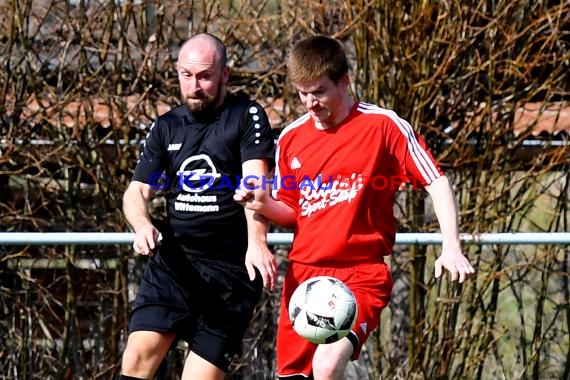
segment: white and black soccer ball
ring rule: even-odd
[[[345,283],[336,278],[328,276],[317,276],[309,279],[301,283],[294,291],[289,303],[288,313],[294,329],[298,334],[313,343],[320,344],[333,343],[348,335],[355,323],[357,315],[357,303],[353,293]]]

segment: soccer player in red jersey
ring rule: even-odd
[[[391,297],[392,281],[389,268],[383,258],[393,252],[396,230],[393,208],[395,196],[402,181],[422,185],[431,197],[443,237],[442,251],[435,263],[435,276],[439,278],[444,268],[450,272],[452,280],[462,282],[475,270],[462,252],[459,239],[455,199],[448,180],[428,150],[424,141],[407,122],[392,111],[356,100],[349,93],[349,67],[343,47],[337,40],[326,36],[313,36],[296,43],[288,59],[288,76],[308,112],[282,130],[277,145],[277,163],[272,197],[262,191],[241,188],[233,198],[248,208],[259,212],[280,225],[294,227],[294,238],[289,256],[290,263],[284,280],[277,336],[277,375],[283,379],[342,379],[348,362],[358,358],[363,344],[379,323],[381,311],[386,307]],[[322,275],[333,276],[346,283],[357,297],[358,317],[354,327],[347,337],[331,344],[315,345],[296,334],[288,318],[287,310],[290,298],[297,285],[309,278]]]

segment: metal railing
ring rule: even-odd
[[[0,232],[0,245],[99,245],[122,244],[132,244],[135,234],[128,232]],[[460,240],[465,244],[477,245],[496,244],[524,244],[537,245],[541,244],[552,245],[570,245],[570,233],[566,232],[517,232],[513,233],[502,233],[460,234]],[[442,235],[438,233],[397,233],[395,245],[437,245],[442,243]],[[293,233],[268,233],[268,243],[273,245],[278,244],[291,244],[293,237]]]

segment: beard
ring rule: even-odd
[[[217,108],[221,95],[222,88],[220,87],[214,95],[208,95],[202,92],[195,93],[189,94],[182,94],[182,101],[186,103],[187,107],[192,114],[197,118],[204,118],[211,114]]]

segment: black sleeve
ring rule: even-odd
[[[151,177],[157,173],[162,173],[165,169],[165,157],[166,155],[164,138],[158,121],[154,121],[148,133],[144,145],[143,150],[135,168],[132,180],[147,183],[152,179]]]
[[[243,116],[241,128],[241,140],[240,142],[242,162],[252,159],[267,159],[269,163],[269,168],[272,169],[274,165],[274,139],[273,132],[270,125],[267,114],[261,105],[256,102],[251,102]]]

